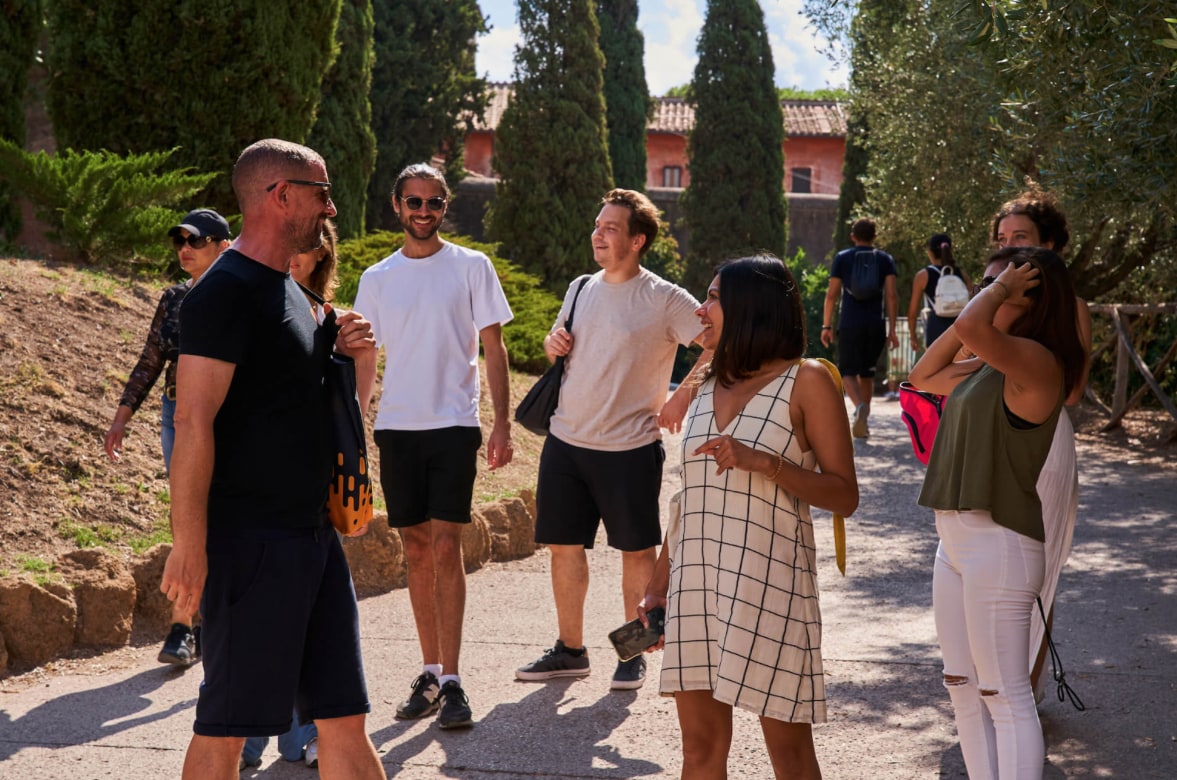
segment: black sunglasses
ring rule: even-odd
[[[280,183],[284,182],[295,185],[316,187],[322,189],[325,194],[325,202],[331,202],[331,192],[332,186],[330,182],[295,179],[282,179],[271,184],[265,190],[267,193],[273,191]]]
[[[413,211],[420,209],[423,204],[427,206],[430,211],[440,211],[444,209],[447,202],[446,198],[442,196],[436,196],[426,199],[416,196],[399,196],[402,203]]]
[[[975,284],[973,290],[974,294],[977,294],[991,285],[998,279],[994,276],[985,276],[979,284]]]
[[[186,244],[193,249],[201,249],[213,242],[219,240],[211,236],[205,236],[203,237],[192,235],[185,237],[177,234],[172,237],[173,246],[178,250]]]

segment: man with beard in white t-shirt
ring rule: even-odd
[[[571,282],[561,310],[544,344],[548,357],[567,356],[559,401],[543,450],[538,475],[536,541],[551,548],[553,586],[559,626],[557,642],[540,659],[516,670],[517,680],[536,681],[589,675],[590,667],[583,635],[583,609],[590,578],[586,550],[592,548],[600,521],[604,521],[609,545],[622,551],[622,591],[625,620],[631,620],[653,570],[662,534],[659,521],[659,501],[664,453],[659,425],[677,430],[691,397],[687,382],[667,402],[666,394],[678,344],[689,345],[699,334],[698,301],[687,292],[639,265],[658,234],[659,214],[652,202],[639,192],[615,188],[605,196],[592,235],[593,256],[602,270]],[[645,659],[641,655],[617,665],[610,687],[617,690],[639,689],[645,681]],[[563,327],[575,297],[574,334]]]
[[[406,232],[403,248],[363,272],[355,305],[371,321],[376,343],[386,348],[385,379],[373,436],[380,453],[380,475],[390,526],[399,529],[405,552],[409,590],[423,658],[423,672],[412,682],[410,697],[396,708],[397,719],[417,719],[436,713],[442,729],[470,727],[473,718],[458,670],[466,594],[461,542],[463,527],[471,522],[471,502],[480,445],[478,353],[481,340],[494,414],[493,428],[487,443],[487,461],[492,471],[511,461],[508,360],[501,327],[513,317],[494,269],[486,255],[445,241],[438,235],[451,195],[442,173],[423,163],[407,167],[396,180],[391,203]],[[375,366],[358,378],[362,392],[375,384]]]

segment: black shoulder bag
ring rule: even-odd
[[[545,437],[549,431],[550,420],[558,405],[564,367],[564,356],[557,356],[553,364],[536,382],[519,404],[515,412],[515,421],[531,432]],[[571,333],[576,303],[580,293],[590,277],[586,276],[578,286],[564,326],[565,330]]]
[[[334,350],[333,345],[339,330],[333,307],[325,316],[321,326],[327,334],[327,352],[324,380],[332,446],[332,472],[326,507],[332,524],[341,534],[350,535],[370,523],[373,514],[372,489],[363,418],[359,405],[355,365],[353,359]],[[325,299],[299,284],[305,294],[320,306],[324,306]]]

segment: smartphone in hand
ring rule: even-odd
[[[631,621],[609,633],[608,637],[613,645],[621,661],[627,661],[637,656],[658,642],[664,631],[664,610],[660,607],[655,607],[647,612],[649,626],[644,626],[639,619]]]

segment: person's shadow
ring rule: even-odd
[[[491,772],[522,773],[539,777],[601,775],[601,765],[610,767],[604,776],[632,778],[664,774],[665,768],[651,761],[623,756],[608,740],[613,731],[631,714],[629,708],[639,692],[611,692],[596,701],[576,707],[577,697],[569,691],[576,681],[553,681],[541,685],[519,701],[498,704],[482,717],[477,717],[473,728],[464,732],[449,732],[442,740],[435,725],[403,742],[391,745],[381,758],[391,777],[394,769],[412,765],[415,759],[435,742],[442,744],[447,758],[440,770],[455,778],[474,769]],[[413,727],[407,723],[394,723],[387,728],[372,734],[372,740],[378,747]]]
[[[150,694],[177,676],[157,669],[148,669],[130,678],[115,682],[107,686],[63,695],[41,704],[15,720],[7,709],[0,709],[0,763],[15,755],[23,748],[30,746],[46,748],[70,747],[93,742],[144,724],[166,719],[195,705],[195,698],[179,701],[164,710],[136,717],[131,717],[153,705]]]

